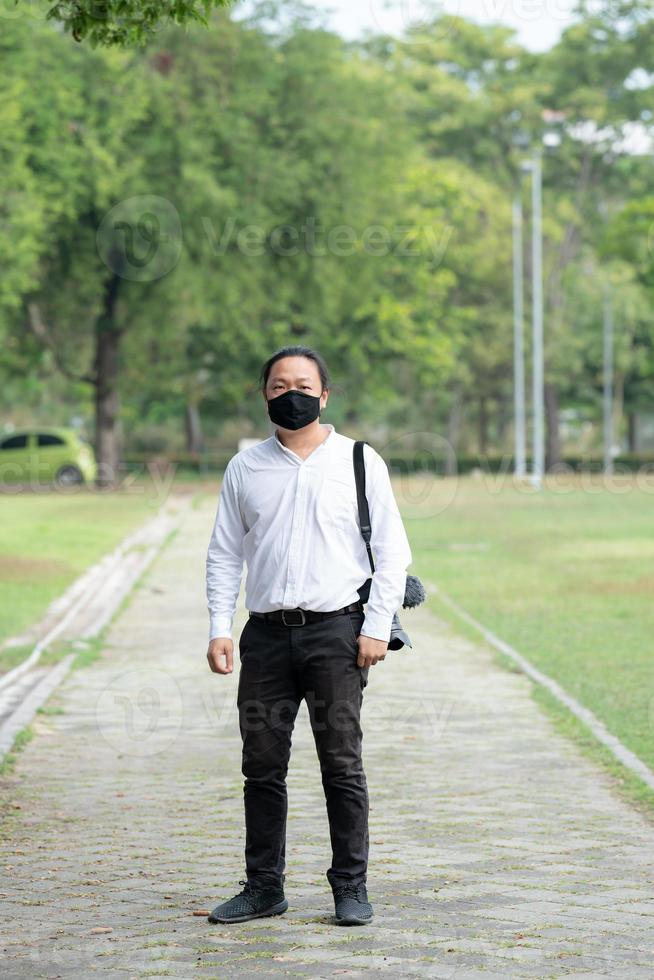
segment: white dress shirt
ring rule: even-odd
[[[217,512],[206,556],[206,590],[210,620],[210,636],[231,638],[233,618],[240,588],[244,560],[246,564],[245,605],[248,610],[260,612],[296,608],[318,611],[333,611],[359,599],[357,589],[372,575],[365,545],[360,532],[352,452],[354,440],[338,433],[330,422],[327,438],[304,459],[283,445],[275,431],[270,437],[235,454],[227,464],[220,489]],[[404,598],[407,568],[413,556],[390,482],[387,464],[374,448],[365,443],[366,490],[371,520],[371,545],[375,567],[361,633],[389,641],[393,614],[400,609]]]

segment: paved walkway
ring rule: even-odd
[[[22,750],[15,774],[2,778],[2,796],[9,801],[2,845],[0,969],[6,978],[134,977],[391,976],[481,980],[496,978],[606,977],[636,980],[654,977],[654,827],[615,795],[606,777],[555,731],[531,700],[528,680],[494,666],[491,653],[454,634],[445,624],[422,609],[405,614],[415,646],[372,668],[364,697],[364,758],[369,787],[371,847],[368,882],[377,917],[369,926],[345,929],[332,924],[333,904],[325,873],[329,863],[329,836],[319,771],[304,703],[297,721],[289,781],[287,895],[290,906],[286,915],[233,926],[210,926],[203,913],[232,893],[244,874],[240,743],[235,706],[238,669],[228,678],[212,675],[205,660],[207,624],[202,566],[215,505],[213,500],[186,516],[182,529],[153,566],[111,632],[103,657],[89,668],[72,672],[39,717],[36,737]]]

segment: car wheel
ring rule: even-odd
[[[83,476],[79,468],[71,464],[63,466],[57,471],[55,478],[55,485],[59,487],[66,487],[83,483]]]

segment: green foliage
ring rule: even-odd
[[[86,40],[94,47],[98,45],[118,45],[122,46],[143,45],[158,29],[171,23],[182,25],[197,23],[207,26],[212,9],[228,5],[229,0],[73,0],[60,0],[49,6],[47,17],[62,23],[66,31],[70,33],[76,41]]]
[[[559,143],[544,155],[546,378],[564,405],[600,414],[601,320],[605,283],[611,279],[616,313],[616,368],[626,410],[651,407],[654,338],[652,245],[654,182],[647,155],[633,151],[634,126],[648,134],[654,98],[646,61],[652,27],[633,5],[591,11],[565,32],[553,51],[537,55],[521,49],[510,30],[441,16],[393,43],[383,36],[352,44],[321,28],[308,6],[260,3],[249,18],[233,20],[226,9],[212,11],[210,30],[190,22],[211,12],[204,4],[106,4],[103,22],[86,22],[86,39],[106,46],[79,45],[47,23],[7,20],[0,43],[0,148],[6,192],[0,201],[0,366],[6,410],[46,411],[37,391],[44,390],[61,406],[89,406],[99,335],[110,327],[119,338],[118,377],[123,431],[176,424],[182,441],[183,417],[190,410],[221,427],[233,419],[260,428],[263,408],[255,385],[260,364],[276,346],[290,342],[312,343],[326,355],[337,385],[329,416],[338,424],[364,418],[381,425],[441,426],[457,400],[468,411],[467,442],[458,451],[477,449],[471,419],[490,411],[498,441],[512,400],[511,199],[519,189],[529,217],[529,185],[519,166],[553,129]],[[146,45],[120,50],[137,32]],[[130,235],[139,267],[126,261]],[[58,4],[58,14],[73,16],[73,5]]]

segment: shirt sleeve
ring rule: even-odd
[[[218,637],[232,638],[232,623],[240,588],[244,561],[243,540],[246,530],[238,502],[238,483],[233,460],[227,464],[221,485],[216,516],[207,551],[206,562],[206,592],[210,621],[209,640]]]
[[[375,568],[372,578],[369,597],[365,607],[365,618],[360,631],[364,635],[389,641],[393,616],[401,608],[405,594],[407,569],[412,561],[412,552],[391,484],[387,463],[373,448],[366,444],[363,449],[366,468],[366,494],[369,506],[371,529],[371,546]]]

